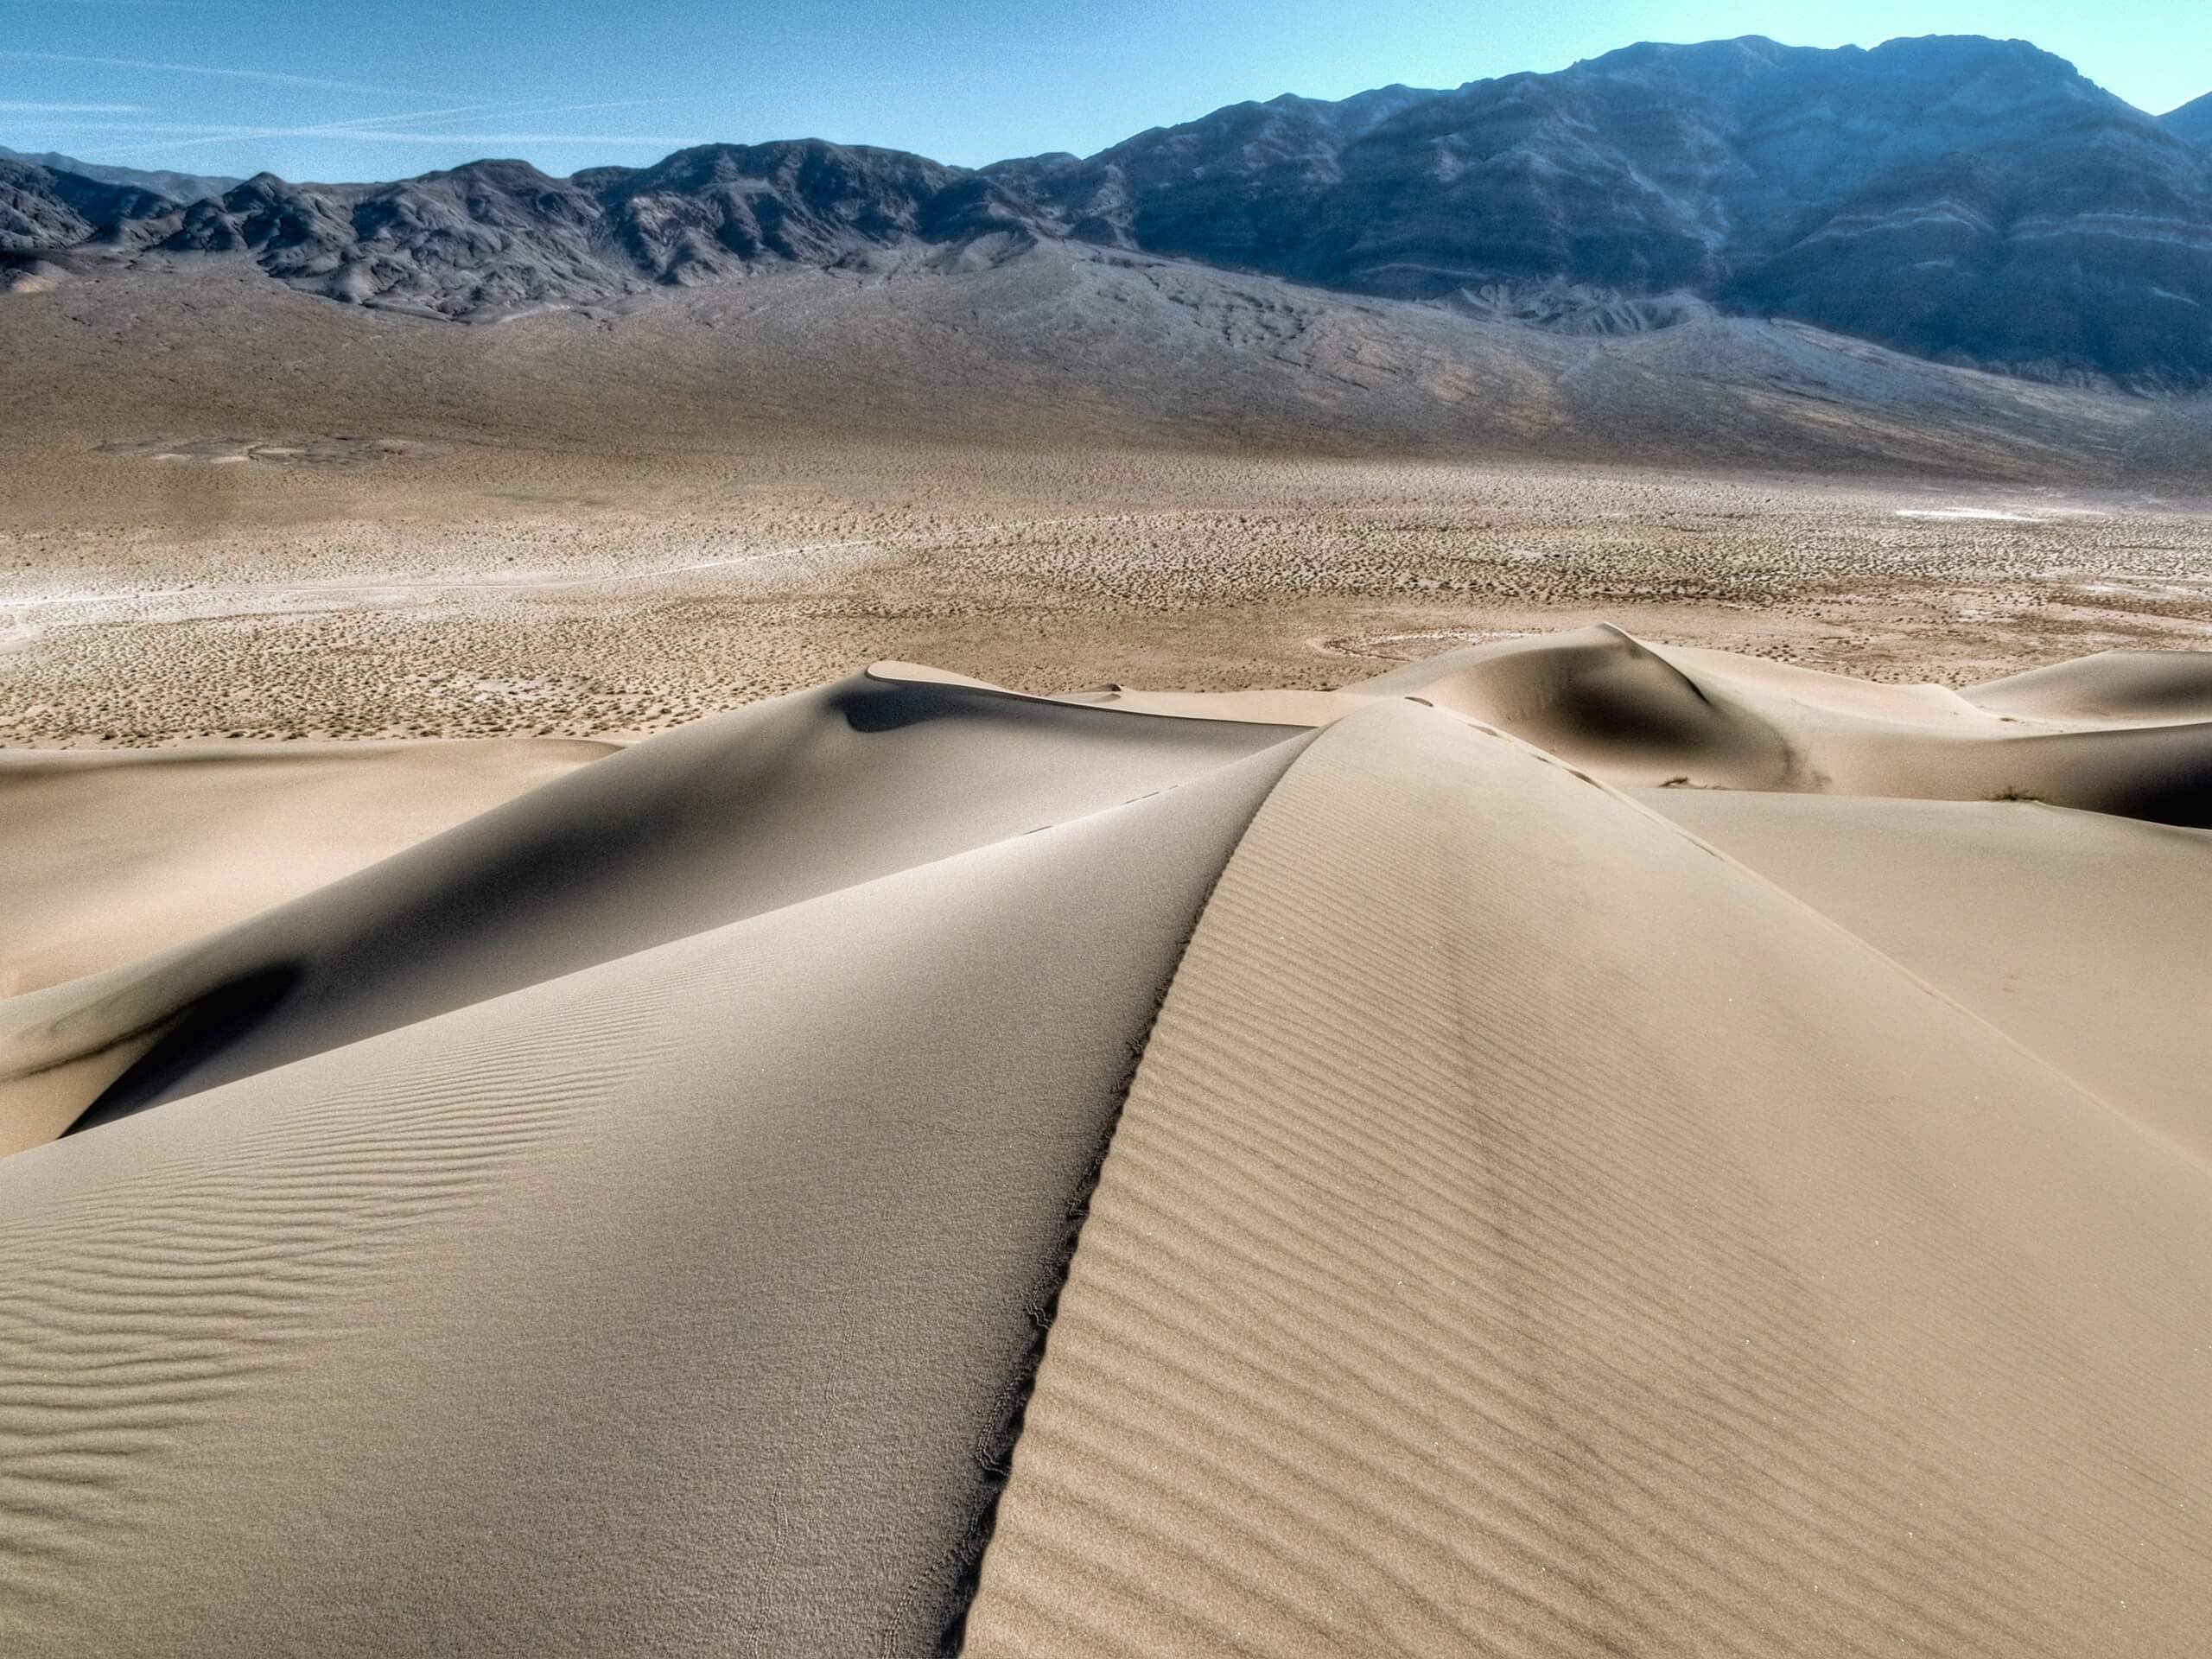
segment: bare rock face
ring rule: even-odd
[[[1189,257],[1251,269],[1283,270],[1310,230],[1310,214],[1344,180],[1341,160],[1347,146],[1389,117],[1439,94],[1394,85],[1333,103],[1289,95],[1229,106],[1192,123],[1149,130],[1088,159],[1056,155],[999,163],[984,171],[1035,211],[1051,214],[1056,228],[1081,240]]]
[[[2155,122],[2025,42],[1940,37],[1834,51],[1789,48],[1757,38],[1687,47],[1639,45],[1550,74],[1519,74],[1427,95],[1394,88],[1337,106],[1290,100],[1235,106],[1183,127],[1143,135],[1090,160],[1026,162],[1027,188],[1041,199],[1083,200],[1110,168],[1131,199],[1113,232],[1140,245],[1363,293],[1456,302],[1496,315],[1528,309],[1512,297],[1559,286],[1615,296],[1614,320],[1632,322],[1650,299],[1699,296],[1733,309],[1790,317],[1926,355],[2050,378],[2114,380],[2147,390],[2212,383],[2212,166],[2189,137],[2212,123],[2212,99]]]
[[[913,243],[950,243],[999,231],[1027,232],[1030,225],[1014,202],[980,175],[900,152],[810,140],[752,146],[709,145],[683,151],[639,172],[606,169],[578,178],[596,187],[615,238],[639,266],[661,280],[691,280],[768,259],[832,267],[882,249]]]
[[[1866,56],[1880,75],[1866,106],[1901,139],[1856,145],[1824,98],[1800,124],[1863,156],[1862,167],[1837,174],[1834,196],[1806,213],[1763,257],[1744,259],[1720,296],[1741,308],[1771,311],[1940,359],[2059,380],[2103,377],[2144,390],[2196,388],[2212,381],[2212,163],[2169,130],[2083,79],[2066,64],[2020,42],[1941,41],[1897,43]]]
[[[518,162],[488,162],[387,186],[296,186],[266,175],[256,176],[219,199],[194,205],[158,245],[166,251],[249,251],[270,276],[330,297],[461,317],[607,299],[646,287],[646,278],[621,258],[605,236],[604,211],[592,193]]]
[[[0,251],[24,252],[65,248],[92,240],[117,226],[175,207],[171,200],[136,186],[111,184],[32,163],[0,159]]]
[[[602,197],[621,224],[626,240],[645,267],[665,271],[711,246],[745,262],[768,256],[807,264],[831,264],[861,244],[880,244],[918,233],[922,206],[961,176],[957,170],[899,152],[845,149],[817,142],[750,146],[708,146],[680,152],[649,168],[606,178]]]
[[[658,286],[735,277],[763,261],[835,268],[887,250],[968,242],[998,232],[1029,235],[1031,225],[1010,200],[982,176],[899,152],[803,141],[755,146],[706,146],[680,152],[646,169],[600,168],[557,181],[518,161],[486,162],[380,187],[293,185],[265,175],[183,211],[157,243],[166,251],[249,251],[273,276],[334,298],[469,319],[550,306],[602,304]]]

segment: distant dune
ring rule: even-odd
[[[0,1642],[10,1653],[516,1651],[1097,1653],[2196,1652],[2212,1610],[2212,1426],[2196,1345],[2212,1313],[2212,1040],[2191,1014],[2212,993],[2212,653],[2106,657],[1955,691],[1870,683],[1594,629],[1456,651],[1336,691],[1024,695],[897,664],[640,741],[27,760],[0,772],[16,879],[65,893],[0,959],[1,1122],[0,1478]],[[342,820],[342,840],[267,868],[270,849]]]

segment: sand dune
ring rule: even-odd
[[[105,974],[0,1003],[0,1083],[45,1079],[52,1070],[156,1031],[161,1041],[100,1096],[89,1124],[592,964],[1164,788],[1288,737],[1281,728],[1132,719],[940,680],[904,681],[865,675],[690,726],[591,765],[365,872],[202,941]],[[37,1109],[52,1133],[54,1103],[42,1095]]]
[[[2107,1102],[2212,1160],[2212,833],[2027,804],[1956,803],[1661,789],[1643,795],[1645,803],[1839,922]]]
[[[1563,637],[1542,636],[1482,646],[1389,673],[1361,690],[1417,695],[1580,761],[1635,772],[1694,763],[1740,787],[1778,788],[1808,780],[1802,753],[1756,699],[1692,676],[1665,656],[1614,627],[1600,626]]]
[[[237,744],[145,753],[0,751],[0,836],[14,884],[8,930],[0,948],[0,998],[130,962],[209,932],[325,885],[612,750],[609,743],[556,741],[395,744]]]
[[[1960,800],[2030,799],[2183,825],[2212,828],[2212,652],[2115,652],[1966,689],[1878,683],[1710,649],[1651,645],[1604,624],[1584,629],[1498,640],[1416,661],[1334,692],[1161,693],[1110,687],[1070,694],[1068,701],[1141,712],[1327,725],[1382,697],[1415,697],[1509,734],[1620,783]]]
[[[1230,762],[1179,788],[833,892],[212,1090],[1,1164],[0,1642],[10,1653],[925,1652],[957,1606],[1066,1237],[1135,1052],[1199,904],[1243,824],[1289,757],[1287,747]]]
[[[2212,721],[2212,652],[2111,652],[2031,671],[1973,688],[1969,696],[1980,706],[2010,713],[2060,718],[2089,718],[2143,721]]]
[[[1960,691],[1867,683],[1596,628],[1463,648],[1337,691],[1015,693],[899,663],[617,747],[556,742],[29,761],[0,778],[0,824],[18,868],[54,885],[10,963],[83,971],[1,1000],[0,1273],[0,1647],[13,1654],[569,1652],[2189,1654],[2212,1615],[2212,1420],[2201,1348],[2212,1312],[2212,842],[2204,658],[2094,658]]]
[[[1334,693],[1243,693],[1220,706],[1261,717],[1326,723],[1379,696],[1411,696],[1462,714],[1623,783],[1973,800],[2029,798],[2187,826],[2212,824],[2212,652],[2120,653],[1955,692],[1942,687],[1881,684],[1713,650],[1649,645],[1608,624],[1578,631],[1501,640],[1415,662]],[[1116,691],[1107,705],[1158,713],[1201,713],[1211,705],[1205,696]]]
[[[2198,1345],[2212,1303],[2212,1192],[2205,1166],[2143,1133],[1867,946],[1644,810],[1518,744],[1401,701],[1340,722],[1285,778],[1236,852],[1187,952],[1122,1115],[1053,1325],[966,1632],[971,1653],[2193,1653],[2206,1626],[2212,1446]]]

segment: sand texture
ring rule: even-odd
[[[1863,680],[1601,626],[1466,644],[1342,686],[1152,691],[1090,681],[1039,696],[898,661],[626,742],[541,740],[26,754],[0,769],[0,827],[31,905],[0,1021],[0,1651],[32,1656],[448,1652],[809,1654],[2196,1655],[2212,1621],[2212,654],[2125,652],[1946,686]]]
[[[1647,804],[1820,910],[2118,1109],[2212,1160],[2212,834],[2029,803],[1958,803],[1678,790],[1649,791]]]
[[[551,740],[435,743],[240,745],[143,751],[0,751],[0,837],[14,880],[8,930],[0,947],[0,998],[126,963],[198,937],[320,887],[612,750],[607,743]]]
[[[1293,768],[1241,843],[1185,955],[1121,1120],[1052,1329],[967,1630],[969,1653],[2195,1653],[2206,1627],[2212,1452],[2202,1334],[2212,1312],[2212,1181],[2205,1164],[2139,1128],[1893,962],[1727,858],[1560,762],[1438,710],[1399,701],[1341,721]]]
[[[1201,900],[1239,832],[1300,738],[1183,782],[817,894],[206,1091],[0,1164],[0,1644],[12,1654],[395,1652],[928,1653],[963,1596],[1041,1318],[1130,1065]]]
[[[594,762],[355,875],[208,938],[130,965],[0,1003],[0,1113],[11,1084],[158,1031],[160,1045],[99,1100],[95,1122],[642,949],[1121,802],[1296,736],[1282,727],[1132,717],[938,681],[899,681],[867,674],[687,727]]]

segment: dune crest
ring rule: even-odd
[[[2212,1310],[2212,1192],[2204,1167],[2117,1121],[2073,1084],[1793,899],[1554,761],[1438,711],[1397,701],[1348,717],[1291,770],[1238,849],[1184,959],[1116,1132],[1055,1320],[966,1633],[974,1655],[1731,1652],[2190,1653],[2202,1637],[2212,1452],[2193,1335]]]
[[[1297,735],[1281,728],[1150,719],[1071,708],[968,683],[893,677],[869,673],[690,725],[594,761],[352,876],[201,940],[92,976],[0,1002],[0,1122],[10,1087],[162,1027],[156,1050],[79,1109],[88,1125],[677,938],[1109,806],[1179,783]]]
[[[1621,783],[1955,800],[2029,799],[2193,827],[2212,827],[2212,652],[2110,653],[1969,690],[1878,683],[1724,652],[1649,644],[1608,624],[1579,630],[1502,639],[1414,662],[1333,692],[1185,694],[1113,691],[1111,706],[1172,715],[1220,713],[1319,724],[1343,718],[1377,696],[1409,696],[1461,713]]]
[[[928,1651],[958,1607],[1069,1236],[1137,1049],[1199,906],[1236,838],[1300,739],[1128,802],[828,892],[206,1090],[0,1164],[0,1645],[11,1654],[481,1651]]]

